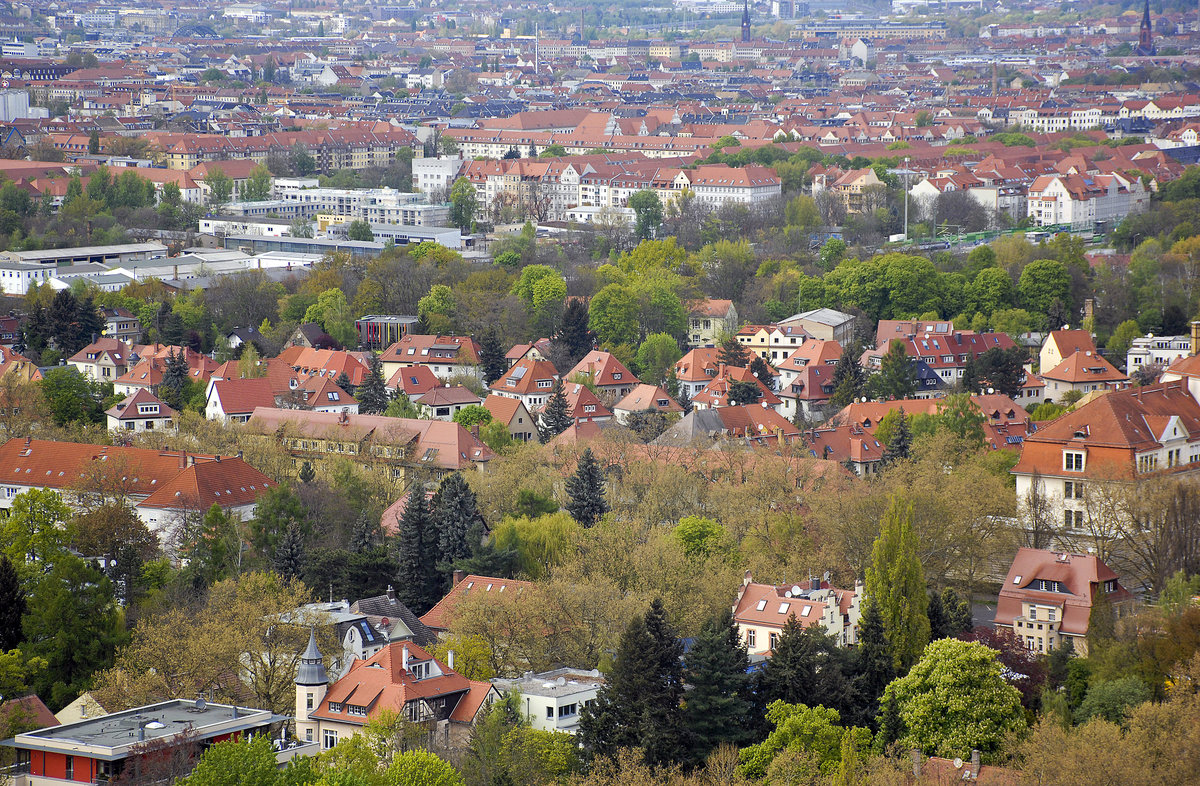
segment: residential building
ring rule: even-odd
[[[521,593],[530,589],[534,586],[532,582],[513,579],[504,579],[470,574],[464,575],[462,571],[454,571],[451,588],[437,604],[419,619],[422,623],[441,637],[448,631],[454,616],[454,609],[461,600],[469,595],[474,598],[482,595],[485,599],[499,597],[505,593]]]
[[[562,668],[546,672],[536,673],[529,672],[519,678],[503,679],[493,679],[490,683],[504,696],[515,692],[520,697],[519,710],[531,728],[543,731],[576,734],[579,730],[579,720],[585,707],[590,706],[606,681],[598,670],[582,671]]]
[[[1143,211],[1149,204],[1149,193],[1142,184],[1140,178],[1129,180],[1117,173],[1107,174],[1094,174],[1044,175],[1036,178],[1029,188],[1027,200],[1027,215],[1035,226],[1067,225],[1078,228],[1092,228],[1098,225],[1112,227],[1129,215]]]
[[[525,358],[515,364],[501,377],[490,385],[491,395],[518,399],[531,414],[540,411],[545,405],[559,378],[558,372],[550,361]]]
[[[871,167],[848,171],[829,184],[828,188],[839,197],[848,213],[862,213],[873,209],[877,201],[872,195],[879,194],[881,199],[886,187]]]
[[[754,354],[772,364],[780,363],[811,337],[809,333],[797,324],[787,326],[777,325],[745,325],[737,332],[737,340]]]
[[[989,349],[996,348],[1005,350],[1016,346],[1007,333],[979,333],[956,330],[937,335],[927,333],[916,337],[898,339],[908,356],[918,363],[917,373],[920,389],[928,394],[955,384],[962,376],[969,360],[976,359]],[[889,349],[889,344],[864,351],[860,363],[870,371],[874,372],[880,369],[883,357]]]
[[[706,346],[692,349],[675,363],[675,370],[681,394],[690,399],[704,389],[716,376],[720,365],[716,360],[719,353],[719,348]]]
[[[106,783],[118,779],[136,782],[140,777],[138,771],[141,750],[148,745],[157,744],[167,748],[184,743],[206,746],[245,735],[275,736],[274,728],[285,719],[267,710],[213,703],[200,698],[171,700],[98,716],[17,735],[0,743],[16,750],[13,786],[45,786],[52,783]],[[293,750],[276,757],[284,762],[299,750]]]
[[[258,378],[215,379],[208,385],[205,412],[206,419],[221,421],[225,423],[246,423],[257,408],[276,406],[276,395],[271,380],[265,377]]]
[[[819,308],[796,314],[780,322],[779,327],[798,327],[813,338],[824,341],[835,341],[844,346],[854,342],[855,320],[853,315],[828,308]]]
[[[175,427],[174,420],[176,413],[172,408],[163,403],[147,389],[140,389],[106,411],[107,425],[110,431],[121,433],[139,433],[147,431],[174,431]]]
[[[761,380],[756,377],[748,368],[736,367],[729,367],[724,364],[718,364],[717,375],[698,393],[691,398],[694,409],[704,409],[726,407],[741,403],[746,403],[766,409],[777,409],[781,404],[779,397]],[[755,402],[739,402],[730,398],[735,389],[735,383],[752,383],[757,389],[757,396]]]
[[[870,432],[856,424],[844,424],[842,425],[828,425],[803,432],[802,438],[807,449],[813,457],[848,465],[858,476],[865,477],[875,474],[880,470],[887,448]]]
[[[1085,394],[1095,391],[1118,390],[1130,386],[1129,377],[1116,369],[1098,353],[1088,350],[1078,350],[1052,369],[1042,372],[1041,377],[1046,386],[1044,392],[1047,399],[1060,400],[1069,390]]]
[[[424,416],[443,421],[451,421],[456,413],[468,406],[476,406],[482,404],[482,399],[477,395],[461,385],[452,387],[446,384],[433,389],[421,396],[417,403],[418,408]]]
[[[426,647],[436,642],[437,638],[436,634],[420,622],[419,618],[403,603],[398,600],[394,589],[390,584],[383,595],[360,599],[350,604],[350,612],[364,614],[368,621],[391,642],[404,641],[414,641],[418,646]]]
[[[1193,354],[1193,341],[1191,335],[1175,336],[1148,336],[1134,338],[1126,356],[1126,372],[1131,374],[1139,368],[1150,367],[1166,368],[1177,361]]]
[[[113,338],[131,346],[140,342],[142,330],[138,317],[126,309],[118,307],[116,308],[100,308],[101,315],[105,322],[105,327],[103,333],[105,337]]]
[[[697,443],[711,444],[718,440],[730,440],[744,444],[777,446],[781,444],[790,444],[800,439],[801,430],[774,410],[755,405],[739,405],[707,409],[693,409],[652,443],[657,445],[684,446]]]
[[[611,353],[600,350],[592,350],[585,355],[565,377],[565,381],[585,380],[591,384],[600,395],[608,396],[610,401],[615,401],[627,395],[636,385],[640,384],[640,380]]]
[[[688,317],[688,344],[693,347],[716,345],[722,335],[735,333],[738,326],[738,315],[732,300],[704,298],[690,303]]]
[[[1119,576],[1094,554],[1078,554],[1020,547],[1014,558],[1000,591],[996,611],[995,628],[1010,630],[1030,651],[1048,654],[1070,642],[1076,655],[1085,658],[1088,653],[1087,635],[1092,607],[1101,595],[1118,611],[1133,600],[1133,596],[1122,584]]]
[[[131,351],[129,345],[114,338],[102,337],[95,340],[68,359],[68,365],[72,366],[84,376],[96,381],[114,381],[129,369]]]
[[[1064,328],[1050,331],[1042,344],[1039,356],[1039,368],[1044,371],[1055,368],[1067,358],[1079,351],[1097,353],[1097,348],[1091,334],[1085,330]]]
[[[443,664],[414,642],[391,642],[366,660],[355,659],[344,676],[330,683],[314,636],[310,636],[309,644],[301,659],[296,678],[295,722],[297,736],[305,742],[316,743],[321,750],[327,750],[357,734],[383,710],[393,711],[406,720],[424,727],[427,743],[437,742],[449,748],[465,744],[475,720],[499,694],[490,683],[472,681],[455,672],[451,666],[453,655]]]
[[[635,387],[632,391],[613,406],[612,412],[618,422],[625,424],[634,413],[649,411],[660,412],[677,417],[684,415],[684,409],[663,388],[643,383]]]
[[[510,436],[515,440],[522,442],[528,442],[538,438],[538,430],[533,417],[520,399],[513,397],[504,397],[491,392],[483,402],[483,406],[491,412],[493,419],[505,423],[509,430]]]
[[[596,394],[580,381],[564,384],[564,395],[567,405],[567,414],[572,420],[574,425],[591,422],[596,423],[605,423],[612,419],[613,413]]]
[[[785,625],[792,616],[804,627],[819,626],[841,646],[856,644],[863,592],[863,583],[857,582],[853,590],[837,589],[829,583],[829,573],[822,578],[811,578],[801,583],[774,585],[753,583],[751,573],[747,571],[733,607],[733,616],[741,639],[752,655],[759,654],[771,655],[776,647]]]
[[[459,374],[480,377],[479,362],[480,347],[473,338],[460,336],[441,336],[408,334],[382,352],[379,357],[384,375],[390,378],[398,369],[416,365],[426,365],[439,379],[446,380]]]

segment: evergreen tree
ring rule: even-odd
[[[382,414],[389,404],[385,380],[383,379],[382,365],[377,355],[372,354],[369,360],[369,373],[356,391],[356,397],[359,402],[359,411],[365,414]]]
[[[927,613],[929,620],[931,641],[946,638],[955,638],[971,630],[973,623],[970,604],[962,598],[949,586],[939,592],[931,590]]]
[[[189,369],[184,351],[177,352],[171,349],[166,359],[164,371],[160,387],[162,398],[167,405],[179,410],[183,404],[182,395],[189,381]]]
[[[749,365],[749,369],[763,385],[770,389],[774,389],[774,378],[768,365],[761,357],[755,356]]]
[[[93,128],[89,135],[88,148],[88,155],[96,155],[100,153],[101,145],[99,130]]]
[[[481,348],[480,357],[480,364],[484,377],[485,384],[490,386],[493,382],[503,376],[507,369],[507,363],[504,351],[495,328],[489,326],[482,335],[480,343]]]
[[[448,574],[452,571],[454,563],[472,556],[472,533],[481,534],[480,524],[481,518],[474,492],[470,489],[461,473],[457,471],[447,476],[442,482],[433,500],[433,507],[438,536],[439,558],[439,569]]]
[[[867,600],[859,622],[858,639],[850,665],[852,705],[849,716],[845,718],[847,724],[875,728],[880,700],[886,687],[896,675],[893,658],[878,605]]]
[[[842,652],[819,624],[805,628],[792,612],[785,624],[773,649],[772,655],[761,673],[758,687],[761,702],[769,703],[778,699],[791,704],[818,705],[841,710],[846,702],[847,688],[842,661]]]
[[[335,380],[335,384],[342,390],[350,396],[354,396],[355,388],[345,371],[342,371]]]
[[[538,425],[539,435],[542,442],[546,442],[564,431],[572,425],[572,420],[568,412],[568,405],[561,379],[555,381],[554,388],[541,415]]]
[[[673,400],[679,401],[681,393],[681,388],[674,365],[672,365],[668,370],[663,383],[663,388]]]
[[[842,408],[861,396],[866,383],[865,372],[847,344],[835,367],[831,382],[834,389],[830,399],[830,404],[835,407]]]
[[[641,747],[648,764],[663,765],[681,761],[685,758],[689,742],[681,705],[684,696],[681,661],[682,646],[666,619],[661,600],[655,599],[645,617],[635,617],[624,632],[607,682],[601,689],[592,705],[584,709],[580,730],[581,744],[593,756],[613,755],[620,748]]]
[[[275,551],[273,559],[273,567],[285,580],[290,581],[299,578],[303,571],[305,562],[305,550],[302,533],[298,525],[293,522],[287,529],[285,534]]]
[[[593,348],[594,337],[588,326],[589,320],[589,313],[587,304],[579,299],[569,299],[564,308],[562,318],[556,340],[565,346],[572,365],[577,362]]]
[[[398,525],[398,577],[400,581],[399,594],[402,601],[417,614],[425,614],[440,598],[440,578],[436,568],[437,538],[433,523],[433,517],[425,498],[425,491],[418,482],[409,487],[408,499]]]
[[[17,570],[7,555],[0,553],[0,653],[14,649],[22,642],[22,617],[27,609],[26,599]]]
[[[303,483],[307,484],[312,482],[315,478],[315,470],[309,461],[305,460],[301,466],[298,475],[299,480]]]
[[[916,364],[907,354],[901,341],[893,340],[881,360],[880,371],[871,379],[871,386],[878,398],[885,399],[905,399],[911,397],[917,390]]]
[[[378,523],[370,518],[366,510],[362,510],[353,527],[349,546],[350,551],[356,554],[365,554],[377,546]]]
[[[751,353],[747,347],[738,341],[736,334],[731,334],[722,340],[717,355],[717,363],[723,363],[730,367],[738,367],[743,368],[750,364],[752,357]]]
[[[891,460],[901,460],[909,458],[911,454],[912,438],[913,440],[909,419],[903,407],[901,407],[898,412],[896,424],[886,450],[886,459]]]
[[[576,473],[566,481],[567,504],[564,506],[571,516],[585,528],[594,527],[609,509],[605,493],[605,480],[604,475],[590,448],[586,448],[580,457]]]
[[[958,392],[974,395],[978,394],[980,389],[980,384],[978,366],[974,356],[970,355],[964,367],[962,376],[958,382]]]
[[[686,725],[693,739],[693,762],[702,763],[711,751],[724,742],[739,746],[748,742],[748,733],[751,727],[747,647],[742,642],[730,609],[724,609],[722,614],[709,620],[697,636],[687,658],[686,682],[693,688],[687,695],[685,707]]]
[[[912,529],[912,507],[893,498],[882,522],[882,531],[874,543],[871,563],[866,572],[865,595],[869,603],[878,605],[897,671],[903,673],[919,658],[929,640],[930,625],[927,615],[928,599],[923,571],[917,552],[917,541]]]

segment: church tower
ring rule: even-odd
[[[1149,0],[1145,0],[1144,11],[1139,33],[1139,43],[1134,53],[1139,56],[1152,56],[1156,54],[1156,48],[1153,41],[1153,31],[1150,14]]]
[[[741,27],[741,39],[742,43],[749,43],[751,39],[750,24],[750,14],[748,6],[748,0],[744,0],[744,4]]]
[[[314,631],[310,629],[310,638],[307,647],[300,660],[295,681],[296,687],[295,721],[297,738],[307,741],[317,741],[317,723],[310,720],[310,713],[320,706],[328,687],[328,678],[324,665],[322,656],[317,647]]]

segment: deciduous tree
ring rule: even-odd
[[[903,671],[917,660],[929,640],[929,622],[926,612],[928,599],[922,566],[917,556],[917,544],[912,528],[913,506],[893,498],[882,522],[882,530],[873,547],[871,564],[866,573],[865,591],[868,604],[878,604],[887,637],[892,646],[894,663],[898,671]]]

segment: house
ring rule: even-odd
[[[688,304],[688,344],[693,347],[717,345],[723,335],[732,334],[737,330],[739,318],[732,300],[706,298],[693,301]]]
[[[1032,500],[1040,500],[1047,506],[1043,514],[1062,526],[1067,536],[1103,535],[1109,525],[1105,511],[1088,511],[1089,490],[1094,484],[1098,490],[1111,483],[1129,483],[1158,474],[1189,474],[1200,471],[1200,405],[1190,390],[1196,378],[1189,375],[1198,368],[1192,357],[1177,363],[1174,378],[1157,385],[1110,392],[1087,401],[1025,437],[1019,461],[1013,468],[1018,504],[1026,517],[1039,512],[1030,508]]]
[[[719,349],[714,347],[701,347],[692,349],[681,358],[675,365],[676,376],[679,383],[681,394],[690,399],[701,391],[716,377],[719,367],[717,360]]]
[[[1119,371],[1100,355],[1090,350],[1078,350],[1056,366],[1040,375],[1045,385],[1044,394],[1048,399],[1060,400],[1067,391],[1075,391],[1085,394],[1095,391],[1118,390],[1130,386],[1129,377]]]
[[[601,396],[608,396],[610,401],[615,401],[627,395],[641,381],[631,372],[612,354],[601,350],[592,350],[585,355],[565,377],[565,381],[587,380]]]
[[[564,395],[567,405],[567,414],[575,424],[587,422],[603,423],[609,421],[614,413],[601,401],[601,399],[581,382],[573,382],[564,385]]]
[[[874,474],[878,471],[885,456],[886,448],[872,433],[854,424],[826,426],[805,431],[802,435],[805,446],[813,457],[848,465],[858,476],[865,477]]]
[[[833,379],[837,363],[842,355],[842,348],[839,342],[832,340],[810,339],[793,352],[783,361],[776,366],[780,376],[778,395],[781,401],[780,413],[791,420],[798,412],[810,419],[816,419],[824,416],[827,403],[834,390]]]
[[[549,349],[550,339],[542,338],[530,344],[516,344],[508,350],[505,356],[509,369],[519,361],[525,358],[536,360],[548,360],[546,354]]]
[[[333,667],[339,674],[348,671],[352,662],[369,658],[384,648],[388,642],[387,636],[364,614],[353,611],[348,600],[304,604],[295,611],[280,615],[280,621],[290,625],[315,624],[323,628],[332,628],[332,639],[340,643],[342,648],[340,655],[333,659]]]
[[[582,671],[566,668],[562,668],[544,672],[536,673],[529,672],[520,677],[508,679],[498,678],[490,682],[502,696],[516,693],[521,699],[518,708],[531,728],[543,731],[576,734],[579,729],[579,720],[585,707],[590,706],[606,681],[599,670]]]
[[[187,366],[187,377],[190,382],[207,383],[219,366],[215,360],[190,348],[155,344],[134,348],[131,357],[132,366],[122,375],[113,381],[115,393],[129,395],[143,389],[156,393],[167,369],[168,360],[171,356],[182,357]]]
[[[482,399],[465,387],[460,385],[454,386],[445,385],[433,389],[421,396],[417,404],[423,415],[435,419],[447,421],[453,420],[454,415],[467,406],[476,406],[482,404]]]
[[[177,451],[14,438],[0,445],[0,477],[4,478],[0,493],[0,509],[9,509],[18,495],[31,489],[48,489],[61,493],[70,504],[81,479],[101,478],[106,472],[129,479],[125,484],[125,491],[134,511],[150,530],[166,543],[175,536],[179,527],[196,519],[214,505],[243,521],[252,517],[258,496],[276,483],[238,457],[201,454]]]
[[[93,341],[70,358],[67,363],[89,379],[100,381],[114,381],[128,370],[130,361],[131,351],[129,345],[115,338],[102,337]]]
[[[694,409],[656,439],[652,444],[661,445],[686,446],[698,442],[711,444],[719,440],[736,440],[748,445],[775,445],[792,443],[800,439],[800,429],[772,409],[754,405],[736,405],[710,409]]]
[[[971,396],[971,400],[978,408],[984,419],[982,426],[985,443],[993,450],[1002,449],[1019,450],[1026,436],[1034,431],[1035,427],[1028,413],[1012,399],[1001,394],[981,394]],[[856,426],[873,436],[883,418],[893,411],[903,410],[907,416],[938,414],[944,405],[944,399],[912,398],[879,402],[852,402],[829,419],[828,426]]]
[[[296,678],[295,732],[301,740],[318,744],[321,750],[327,750],[358,733],[383,710],[393,711],[409,722],[422,725],[431,739],[435,737],[447,747],[458,747],[465,744],[474,723],[499,694],[490,683],[469,680],[453,670],[453,653],[443,664],[414,642],[403,641],[390,643],[365,660],[355,659],[344,676],[330,684],[314,635],[310,635],[309,645],[301,658]]]
[[[815,339],[826,341],[835,341],[844,346],[854,343],[855,319],[853,315],[828,308],[819,308],[796,314],[778,323],[780,327],[799,328]]]
[[[255,378],[215,379],[210,382],[207,393],[205,412],[206,418],[210,420],[219,420],[225,423],[243,423],[249,420],[255,409],[265,407],[274,407],[276,403],[275,393],[270,380],[264,376]]]
[[[112,308],[105,307],[100,309],[101,315],[105,322],[105,327],[103,331],[103,335],[131,345],[139,343],[142,331],[142,327],[137,316],[126,309],[120,307]]]
[[[105,412],[109,431],[139,433],[147,431],[173,431],[175,427],[174,420],[176,413],[173,409],[163,403],[147,389],[140,389]]]
[[[533,582],[511,579],[503,579],[472,574],[464,575],[462,571],[453,571],[451,590],[432,608],[420,618],[421,622],[440,636],[447,632],[452,623],[455,606],[467,595],[474,597],[481,594],[486,598],[500,595],[506,592],[520,593],[528,590],[534,586]]]
[[[170,700],[24,733],[0,743],[16,749],[16,769],[13,778],[13,786],[29,786],[57,782],[106,783],[118,778],[132,782],[138,781],[139,752],[147,745],[158,744],[168,748],[183,741],[202,747],[244,735],[278,736],[273,730],[281,719],[271,711],[213,703],[199,698]]]
[[[531,412],[539,411],[546,403],[554,388],[559,376],[556,367],[549,361],[526,358],[519,361],[490,386],[491,395],[517,399]]]
[[[718,365],[716,376],[698,393],[691,398],[694,409],[702,409],[726,407],[738,403],[749,403],[776,410],[781,404],[780,398],[762,381],[758,379],[748,368],[727,366],[723,363]],[[757,391],[755,402],[733,402],[730,397],[738,382],[752,383]]]
[[[1127,353],[1125,371],[1131,375],[1136,369],[1152,366],[1164,369],[1177,361],[1193,354],[1193,340],[1191,335],[1175,336],[1148,336],[1134,338]]]
[[[751,655],[772,653],[789,618],[794,617],[804,627],[819,626],[841,646],[856,644],[863,592],[863,584],[857,581],[854,590],[837,589],[830,584],[828,572],[822,579],[812,578],[801,583],[776,585],[753,583],[751,572],[747,571],[733,607],[733,616],[741,638]]]
[[[286,342],[288,346],[295,346],[311,348],[329,348],[338,346],[338,342],[328,335],[318,323],[302,323],[296,327]]]
[[[939,334],[923,334],[912,337],[898,339],[907,355],[916,361],[919,389],[930,393],[954,385],[963,375],[969,360],[976,359],[989,349],[996,348],[1004,350],[1017,346],[1006,333],[981,333],[954,330]],[[890,346],[890,340],[888,344],[864,351],[859,362],[871,372],[879,371],[883,358]]]
[[[1042,345],[1039,356],[1039,367],[1042,371],[1053,369],[1069,357],[1079,351],[1098,353],[1092,335],[1086,330],[1063,329],[1050,331]]]
[[[1033,652],[1050,653],[1070,641],[1077,656],[1087,657],[1087,638],[1091,608],[1100,595],[1106,595],[1109,603],[1117,610],[1133,601],[1133,595],[1121,584],[1119,576],[1094,554],[1077,554],[1021,547],[1014,558],[999,594],[995,619],[995,628],[1009,630]]]
[[[638,412],[650,411],[663,412],[677,416],[684,415],[684,409],[663,388],[643,383],[638,385],[626,396],[613,406],[612,413],[620,423],[625,424],[631,415]]]
[[[1040,175],[1029,185],[1027,197],[1027,215],[1034,226],[1068,225],[1078,228],[1092,228],[1098,224],[1114,226],[1130,214],[1143,211],[1149,204],[1149,193],[1138,177],[1128,179],[1120,174],[1070,174]]]
[[[387,379],[387,387],[397,393],[404,393],[410,400],[415,401],[428,392],[444,384],[433,372],[428,366],[416,365],[398,369]]]
[[[323,376],[333,380],[340,379],[344,374],[349,380],[350,385],[357,387],[362,384],[370,374],[369,366],[353,353],[341,350],[325,349],[295,346],[289,346],[279,353],[278,360],[289,365],[298,376]]]
[[[22,697],[8,698],[0,702],[0,728],[13,735],[23,732],[61,725],[61,721],[49,709],[37,695],[33,694]]]
[[[473,338],[458,336],[445,336],[408,334],[390,346],[379,355],[384,376],[390,378],[398,369],[416,365],[426,365],[439,379],[446,380],[460,374],[481,378],[479,366],[480,346]]]
[[[510,435],[515,441],[528,442],[538,438],[538,432],[533,417],[520,399],[496,395],[492,393],[484,400],[483,406],[491,412],[493,419],[505,423],[509,430]]]
[[[90,691],[86,691],[56,714],[55,718],[59,724],[66,724],[92,717],[108,714],[108,712]]]
[[[737,340],[753,354],[773,364],[781,362],[812,336],[799,325],[745,325],[737,332]]]
[[[250,326],[246,327],[236,327],[224,335],[228,344],[231,349],[236,349],[247,344],[252,344],[261,352],[263,344],[263,337],[257,327]]]
[[[419,619],[405,604],[398,600],[394,589],[390,584],[385,594],[356,600],[350,606],[350,612],[363,614],[380,631],[386,636],[389,642],[412,641],[423,648],[437,642],[437,635],[422,623]]]
[[[869,198],[870,194],[883,191],[887,188],[871,167],[848,171],[843,174],[827,187],[840,198],[845,208],[848,213],[860,213],[869,211],[874,209],[874,201]]]
[[[306,410],[327,413],[342,413],[357,414],[359,410],[359,402],[352,396],[340,387],[329,376],[314,375],[300,378],[285,394],[275,393],[275,405],[281,408]]]

